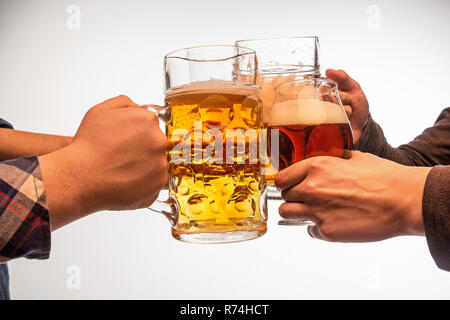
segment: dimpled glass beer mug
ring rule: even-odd
[[[353,135],[351,127],[338,93],[337,83],[328,79],[317,78],[291,81],[280,85],[275,89],[275,96],[274,103],[268,118],[268,148],[271,152],[272,162],[278,164],[279,171],[299,161],[316,156],[330,156],[344,158],[351,156],[349,152],[353,147]],[[297,219],[286,220],[278,222],[283,225],[301,225],[307,223]],[[273,133],[277,136],[278,145],[273,149],[271,142]]]
[[[259,88],[256,84],[256,74],[257,64],[255,52],[250,49],[233,46],[204,46],[177,50],[164,57],[165,84],[165,107],[159,107],[151,105],[142,106],[156,112],[167,125],[169,174],[169,198],[165,201],[156,201],[149,209],[165,214],[172,223],[172,236],[178,240],[201,243],[221,243],[247,240],[259,237],[266,232],[266,214],[265,180],[261,173],[258,148],[259,135],[262,125],[260,117]]]
[[[318,55],[319,47],[319,41],[317,36],[308,36],[306,37],[276,38],[266,39],[241,40],[236,41],[236,45],[249,48],[255,50],[258,57],[258,63],[259,75],[257,82],[261,87],[262,113],[263,124],[267,124],[269,120],[275,96],[275,88],[280,84],[298,79],[303,79],[320,77],[320,68]],[[274,178],[277,171],[274,166],[270,161],[262,161],[265,163],[264,172],[268,185],[268,199],[281,199],[281,195],[274,185]]]

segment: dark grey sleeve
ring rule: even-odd
[[[435,166],[430,172],[427,178],[424,190],[422,205],[423,218],[426,238],[430,252],[438,267],[446,271],[450,271],[450,166]]]
[[[379,156],[405,165],[414,166],[425,166],[446,165],[450,164],[450,107],[443,110],[439,116],[433,127],[428,128],[424,131],[412,141],[397,148],[394,148],[389,145],[380,126],[369,116],[369,121],[359,141],[354,148],[363,152],[368,152]]]

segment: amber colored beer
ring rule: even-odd
[[[353,140],[351,130],[348,123],[331,123],[329,124],[305,125],[299,125],[277,126],[270,127],[269,134],[270,135],[271,130],[279,130],[279,152],[278,156],[279,162],[279,170],[286,168],[292,164],[305,159],[316,156],[331,156],[343,158],[349,157],[348,151],[352,149]]]
[[[344,112],[340,106],[333,103],[309,99],[301,102],[295,100],[273,106],[280,111],[272,114],[268,130],[269,137],[276,129],[279,136],[279,141],[278,152],[272,150],[269,139],[269,148],[272,158],[277,157],[279,170],[286,168],[292,164],[305,159],[316,156],[331,156],[343,158],[349,158],[349,152],[353,147],[353,134]]]
[[[171,108],[172,118],[168,125],[167,135],[169,139],[168,159],[169,163],[169,190],[178,207],[179,215],[177,223],[173,230],[173,235],[190,233],[225,232],[241,230],[266,230],[266,218],[261,206],[263,201],[262,194],[265,187],[265,180],[260,174],[260,159],[251,156],[249,150],[252,143],[257,143],[261,123],[259,113],[259,88],[254,86],[220,84],[212,82],[178,88],[166,94],[165,103]],[[231,132],[252,132],[247,136],[229,136]],[[232,141],[232,155],[226,152],[226,141]],[[220,149],[207,154],[208,149],[214,145]]]
[[[266,128],[270,120],[271,115],[275,97],[275,91],[276,87],[284,83],[300,79],[312,79],[317,78],[318,74],[286,73],[278,72],[280,73],[272,73],[262,74],[260,78],[258,83],[261,87],[261,91],[260,96],[262,103],[262,121]],[[276,170],[270,161],[265,161],[264,174],[268,184],[274,185],[274,178],[278,170]],[[267,150],[267,155],[270,156],[270,150]],[[270,142],[268,140],[267,144],[268,146]]]

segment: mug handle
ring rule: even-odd
[[[175,200],[169,196],[166,200],[161,201],[156,199],[154,202],[148,209],[155,212],[160,213],[166,216],[170,222],[172,226],[176,226],[175,225],[178,219],[178,210],[177,205]],[[170,107],[166,106],[150,105],[141,105],[140,107],[146,109],[155,113],[158,117],[162,121],[167,124],[171,121],[171,111]],[[162,190],[169,190],[168,183]]]

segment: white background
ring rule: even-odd
[[[318,35],[321,43],[321,62],[323,72],[327,67],[342,68],[360,82],[367,95],[374,119],[381,124],[390,143],[395,146],[409,141],[433,123],[441,110],[450,104],[450,39],[450,1],[301,1],[297,0],[257,1],[228,0],[224,1],[68,1],[64,0],[18,1],[0,1],[0,117],[9,120],[17,129],[38,132],[73,135],[88,107],[119,94],[126,94],[138,103],[163,103],[162,57],[171,50],[200,44],[231,44],[238,39],[285,36]],[[438,269],[429,254],[425,237],[402,237],[371,244],[335,244],[311,239],[301,227],[277,227],[276,205],[271,205],[268,233],[260,239],[236,244],[218,245],[197,245],[182,243],[171,238],[169,224],[164,217],[145,210],[130,212],[101,212],[68,226],[52,234],[52,257],[46,261],[17,260],[10,263],[12,299],[134,298],[139,299],[213,299],[392,298],[450,298],[450,274]],[[80,9],[80,20],[74,20],[71,4]],[[80,282],[73,282],[73,270],[79,270]]]

